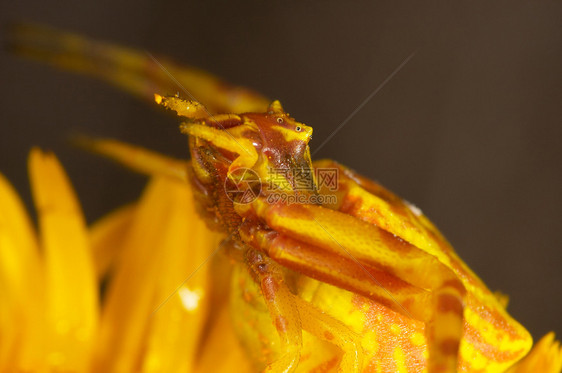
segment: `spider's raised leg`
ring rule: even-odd
[[[161,57],[156,58],[146,52],[86,38],[80,35],[62,31],[42,25],[25,23],[15,25],[10,28],[7,40],[8,45],[15,53],[68,70],[96,77],[145,100],[151,101],[155,92],[165,92],[171,94],[178,91],[187,96],[187,91],[204,104],[213,112],[231,112],[238,113],[250,111],[264,111],[270,102],[258,93],[243,87],[233,86],[210,74],[194,67],[175,63],[169,59]]]

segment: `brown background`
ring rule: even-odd
[[[315,157],[331,157],[377,180],[422,208],[440,227],[469,265],[493,288],[511,295],[510,312],[538,337],[552,329],[562,334],[562,228],[561,168],[562,154],[562,1],[381,2],[308,1],[291,3],[226,2],[138,1],[133,4],[104,0],[87,0],[61,6],[53,2],[34,1],[2,2],[0,6],[1,22],[27,19],[171,56],[206,69],[233,82],[250,86],[273,98],[279,98],[294,117],[314,127],[313,151],[413,50],[418,53]],[[105,84],[2,54],[0,72],[1,100],[0,169],[30,201],[25,166],[27,153],[32,144],[54,150],[64,163],[78,191],[89,221],[138,196],[145,179],[67,145],[65,137],[76,132],[118,138],[181,157],[187,154],[185,138],[177,133],[177,121]]]

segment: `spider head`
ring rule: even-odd
[[[254,129],[258,141],[253,141],[253,146],[257,153],[258,157],[255,163],[249,167],[254,170],[267,185],[269,189],[291,192],[303,192],[315,190],[314,175],[308,143],[312,136],[312,128],[294,120],[289,114],[284,111],[279,101],[274,101],[265,113],[250,113],[243,115]]]
[[[264,113],[224,114],[211,115],[205,107],[199,103],[174,97],[166,97],[155,95],[157,103],[175,111],[180,116],[189,119],[180,126],[182,132],[189,135],[189,142],[192,159],[194,182],[203,188],[205,192],[214,191],[212,199],[216,200],[222,189],[230,182],[236,188],[246,189],[256,184],[247,180],[252,178],[260,183],[259,195],[271,192],[278,192],[307,194],[316,192],[316,184],[308,144],[312,135],[312,128],[294,120],[283,108],[279,101],[274,101]]]

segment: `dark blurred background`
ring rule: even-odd
[[[0,23],[25,19],[169,56],[205,69],[232,82],[251,87],[272,98],[279,98],[294,117],[314,127],[313,150],[415,50],[415,57],[342,128],[315,156],[333,158],[380,182],[420,207],[442,230],[468,264],[483,278],[490,288],[510,294],[510,312],[538,338],[551,329],[562,334],[562,196],[562,126],[562,1],[380,2],[309,1],[285,3],[140,0],[130,4],[104,0],[90,0],[77,2],[1,1]],[[31,145],[54,150],[66,168],[78,192],[89,223],[119,205],[136,199],[146,179],[67,144],[68,134],[81,133],[116,138],[180,157],[187,157],[186,139],[177,132],[177,120],[97,80],[62,72],[34,62],[16,58],[2,51],[0,73],[1,100],[0,169],[15,185],[29,205],[30,199],[25,162]]]

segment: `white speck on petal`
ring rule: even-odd
[[[178,293],[180,297],[183,307],[188,311],[194,311],[198,308],[200,301],[202,297],[202,289],[191,290],[187,287],[183,287],[179,289]]]

